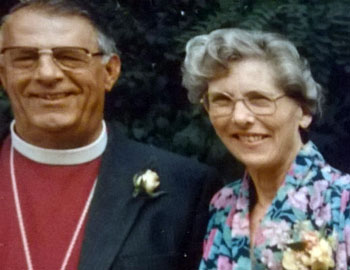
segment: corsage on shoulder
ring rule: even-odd
[[[284,251],[282,261],[283,269],[288,270],[329,270],[334,269],[335,265],[333,257],[333,252],[335,249],[337,244],[335,235],[326,236],[325,230],[319,231],[310,230],[308,227],[308,222],[300,224],[295,228],[299,235],[297,236],[298,240],[294,242],[287,245],[287,249]]]

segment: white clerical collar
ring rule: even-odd
[[[13,147],[20,153],[24,156],[30,159],[39,163],[47,164],[52,165],[73,165],[85,163],[93,160],[102,155],[106,147],[107,143],[107,136],[106,125],[104,121],[101,122],[103,127],[101,133],[97,139],[93,142],[88,145],[82,147],[71,149],[48,149],[39,147],[26,142],[17,135],[14,129],[15,121],[13,120],[11,124],[11,136]]]

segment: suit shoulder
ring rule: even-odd
[[[165,168],[174,174],[185,179],[190,177],[195,178],[217,178],[217,171],[213,168],[194,159],[156,147],[156,146],[137,143],[139,148],[142,149],[142,152],[149,157],[151,162],[153,162],[159,166]]]
[[[122,151],[130,156],[134,157],[136,159],[149,160],[149,163],[153,163],[160,164],[163,166],[168,166],[172,168],[176,168],[181,167],[185,170],[193,170],[212,171],[216,170],[207,165],[202,163],[197,160],[175,153],[169,151],[158,147],[153,145],[147,144],[133,140],[127,137],[121,132],[117,130],[117,126],[114,125],[109,127],[112,131],[110,135],[112,136],[111,141],[115,141],[111,143],[110,142],[109,146],[115,148],[116,151]]]

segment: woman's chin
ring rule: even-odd
[[[257,170],[266,169],[270,169],[274,167],[272,163],[266,158],[255,158],[257,157],[250,159],[241,159],[241,161],[245,166],[248,171],[251,170]]]
[[[274,158],[273,152],[272,154],[271,151],[242,151],[238,153],[236,150],[233,154],[237,160],[238,160],[248,169],[246,170],[255,169],[253,170],[260,169],[273,169],[279,163],[277,158]]]

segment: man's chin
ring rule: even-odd
[[[53,117],[48,117],[45,119],[41,118],[39,119],[33,119],[32,126],[35,129],[43,131],[41,132],[56,133],[64,132],[75,126],[77,121],[74,119],[62,116],[57,116]]]

